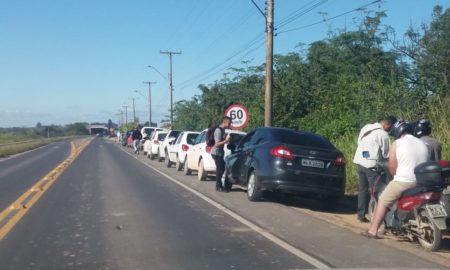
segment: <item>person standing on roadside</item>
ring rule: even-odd
[[[357,170],[359,178],[358,208],[357,213],[357,217],[360,222],[366,223],[370,222],[366,217],[369,201],[370,200],[369,189],[375,182],[379,175],[375,169],[377,160],[387,160],[389,156],[389,151],[390,141],[388,132],[389,132],[396,121],[396,118],[392,116],[382,118],[378,123],[365,125],[361,130],[358,137],[357,148],[353,161],[357,166]],[[363,152],[368,152],[370,156],[370,160],[363,157]]]
[[[140,132],[138,127],[136,127],[133,131],[131,136],[132,136],[134,151],[135,154],[139,154],[139,143],[142,138],[142,136],[141,132]]]
[[[211,154],[215,162],[216,168],[216,191],[225,192],[229,192],[222,184],[222,176],[224,172],[225,168],[224,153],[224,145],[229,142],[230,138],[229,136],[225,137],[225,129],[229,129],[231,124],[231,118],[227,116],[222,118],[222,122],[219,126],[215,128],[213,135],[214,139],[214,145],[211,151]]]
[[[431,132],[432,130],[430,121],[427,119],[422,119],[416,123],[416,125],[414,129],[414,135],[419,138],[424,142],[428,149],[430,156],[429,156],[431,161],[436,161],[441,160],[441,156],[442,148],[440,144],[435,138],[431,137]]]

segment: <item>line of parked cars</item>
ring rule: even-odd
[[[247,187],[247,198],[252,201],[258,201],[264,196],[265,192],[277,192],[314,195],[326,200],[328,206],[334,207],[345,192],[345,167],[346,161],[342,153],[332,143],[322,136],[313,133],[284,128],[263,127],[255,129],[248,133],[235,130],[225,130],[226,134],[231,138],[229,143],[225,145],[225,171],[222,180],[231,186],[236,185]],[[142,142],[144,154],[150,159],[165,163],[168,168],[173,166],[179,171],[183,171],[185,175],[190,175],[196,170],[198,180],[203,181],[210,175],[214,175],[216,170],[214,161],[210,153],[212,148],[206,144],[206,129],[200,132],[191,131],[169,130],[152,127],[144,127],[142,130],[143,138]]]

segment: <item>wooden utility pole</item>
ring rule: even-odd
[[[177,52],[169,51],[160,51],[161,54],[168,54],[169,56],[170,63],[169,64],[169,82],[170,100],[170,124],[172,130],[173,128],[173,87],[172,68],[172,55],[175,54],[181,54],[181,51]]]
[[[124,105],[122,106],[125,110],[125,124],[128,124],[128,121],[127,110],[129,106],[128,105]]]
[[[267,0],[266,27],[267,38],[266,53],[266,66],[265,89],[265,126],[268,127],[272,126],[272,100],[273,94],[272,90],[273,86],[273,77],[272,73],[273,69],[273,41],[274,19],[274,0]]]
[[[132,101],[133,115],[133,123],[136,123],[136,119],[135,108],[135,99],[134,97],[129,99],[133,100]]]
[[[142,83],[147,84],[148,84],[148,92],[149,108],[149,126],[152,126],[152,120],[151,99],[151,84],[155,84],[157,82],[146,81]]]

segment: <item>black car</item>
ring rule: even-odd
[[[248,199],[254,201],[261,199],[264,191],[279,191],[300,194],[309,194],[320,195],[328,198],[327,203],[332,204],[336,203],[343,194],[345,187],[345,159],[342,153],[331,143],[323,137],[313,133],[283,128],[258,128],[245,135],[236,147],[231,146],[232,154],[226,157],[226,163],[225,176],[231,184],[246,186]]]

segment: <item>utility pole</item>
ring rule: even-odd
[[[148,84],[148,89],[149,93],[148,91],[149,107],[149,126],[152,126],[152,120],[151,103],[151,84],[155,84],[157,82],[145,81],[142,83],[147,84]]]
[[[119,118],[120,116],[119,121],[119,126],[122,126],[123,124],[123,111],[121,110],[119,110]]]
[[[122,106],[125,110],[125,124],[128,124],[128,121],[127,110],[129,106],[128,105],[124,105]]]
[[[169,82],[170,100],[170,124],[172,130],[173,128],[173,87],[172,68],[172,55],[175,54],[181,54],[181,51],[177,52],[169,51],[160,51],[161,54],[168,54],[169,56],[170,63],[169,64]]]
[[[274,0],[267,0],[266,27],[267,36],[266,55],[266,67],[265,90],[265,126],[268,127],[272,126],[272,106],[273,88],[272,90],[273,82],[273,74],[272,76],[273,68],[273,41],[274,19]]]
[[[135,98],[133,97],[129,99],[133,100],[132,101],[133,115],[133,123],[136,123],[135,107]]]

